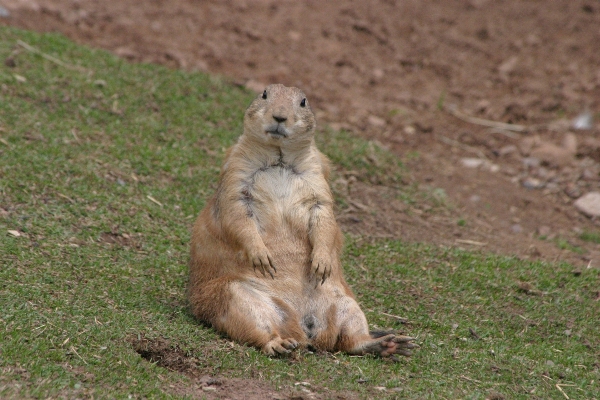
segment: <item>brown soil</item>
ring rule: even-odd
[[[407,240],[463,246],[523,257],[570,261],[577,265],[600,265],[600,245],[580,240],[581,232],[598,232],[598,223],[582,215],[571,205],[578,196],[600,188],[600,129],[573,130],[570,121],[586,109],[597,115],[600,110],[600,29],[600,4],[587,0],[527,1],[453,0],[441,2],[416,0],[399,1],[381,0],[319,2],[260,1],[124,0],[0,0],[11,14],[0,22],[40,31],[60,31],[77,42],[107,49],[130,60],[155,62],[178,68],[210,72],[260,91],[266,83],[277,82],[301,87],[309,95],[322,122],[349,129],[378,142],[399,155],[409,167],[407,182],[417,183],[425,190],[443,189],[449,209],[440,215],[425,206],[406,207],[381,199],[381,188],[355,184],[348,194],[365,207],[354,209],[354,217],[341,219],[347,231],[376,236],[394,236]],[[526,126],[527,132],[515,132],[466,122],[453,115],[454,108],[473,117]],[[472,169],[463,165],[463,158],[476,158],[483,164]]]
[[[345,394],[329,391],[325,394],[317,393],[303,385],[299,385],[294,389],[276,389],[264,381],[256,379],[228,378],[208,375],[207,369],[203,367],[200,360],[188,354],[177,346],[162,338],[150,339],[143,336],[139,337],[135,336],[128,339],[134,350],[144,359],[170,371],[182,373],[191,378],[192,385],[182,384],[169,385],[169,391],[175,394],[196,399],[225,399],[236,400],[259,399],[288,400],[299,400],[306,399],[317,400],[325,398],[346,399],[352,399],[356,397],[350,393]]]
[[[339,218],[346,231],[377,237],[400,237],[405,240],[467,247],[527,258],[571,262],[577,267],[600,266],[600,245],[581,240],[581,232],[598,232],[600,223],[581,214],[572,206],[575,199],[588,192],[600,190],[600,129],[575,130],[571,121],[585,110],[598,117],[600,110],[600,2],[589,0],[522,1],[460,0],[362,0],[315,1],[239,0],[144,0],[0,0],[11,15],[0,22],[38,31],[60,31],[78,43],[104,48],[133,61],[158,62],[172,67],[211,72],[260,92],[267,83],[277,82],[300,87],[308,94],[321,122],[349,129],[394,151],[408,165],[407,182],[439,196],[447,206],[432,210],[428,202],[411,206],[386,198],[384,188],[358,182],[349,184],[350,208]],[[524,126],[523,132],[465,121],[463,115]],[[464,163],[480,163],[473,168]]]

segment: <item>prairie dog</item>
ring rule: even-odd
[[[334,201],[328,182],[330,169],[328,160],[316,147],[314,139],[316,119],[302,90],[277,84],[268,86],[263,93],[255,98],[245,113],[243,134],[227,152],[221,171],[218,188],[197,219],[192,232],[188,296],[192,314],[232,339],[255,346],[268,355],[288,353],[299,346],[311,346],[318,349],[359,354],[373,353],[385,357],[395,354],[410,355],[414,338],[387,333],[370,333],[366,319],[343,277],[340,259],[343,237],[334,216]]]

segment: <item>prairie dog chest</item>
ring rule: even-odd
[[[283,211],[292,207],[297,207],[301,205],[311,205],[317,202],[317,194],[319,177],[308,172],[300,173],[290,167],[284,166],[271,166],[260,169],[253,174],[248,190],[250,195],[252,205],[256,207],[265,206],[275,207]]]

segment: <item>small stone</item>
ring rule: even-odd
[[[582,113],[575,118],[572,122],[572,125],[573,129],[580,130],[588,130],[592,129],[594,125],[593,116],[590,112],[586,111],[587,112]]]
[[[217,390],[217,388],[213,386],[206,386],[202,387],[202,390],[206,392],[213,392]]]
[[[384,76],[385,74],[383,70],[384,69],[376,68],[373,71],[373,78],[377,80],[381,80]]]
[[[373,126],[377,128],[381,128],[385,126],[386,125],[386,121],[384,119],[374,115],[370,115],[368,118],[368,123]]]
[[[568,182],[564,190],[565,194],[571,198],[575,199],[580,197],[581,195],[581,191],[578,185],[572,182]]]
[[[511,231],[514,233],[520,233],[524,230],[523,229],[520,224],[515,224],[511,226]]]
[[[478,112],[484,112],[489,109],[491,104],[490,101],[483,99],[479,101],[478,101],[475,106],[475,111]]]
[[[522,183],[525,188],[530,189],[539,189],[544,187],[544,182],[539,179],[529,177],[525,179]]]
[[[509,154],[515,153],[518,150],[516,146],[514,145],[508,145],[503,147],[498,150],[498,154],[501,156],[505,156]]]
[[[547,366],[553,367],[556,364],[553,361],[549,360],[547,360],[546,363]]]
[[[600,175],[597,173],[596,173],[589,168],[587,168],[583,170],[582,174],[582,178],[587,181],[600,181]]]
[[[478,195],[472,195],[469,199],[471,202],[476,203],[480,201],[481,199],[482,198]]]
[[[0,7],[0,17],[5,18],[6,18],[10,17],[10,11],[5,8],[1,6]]]
[[[464,167],[469,168],[477,168],[481,166],[485,163],[485,160],[478,158],[461,158],[461,163]]]
[[[527,167],[534,168],[540,166],[541,162],[540,159],[539,159],[535,157],[525,157],[527,158],[523,158],[523,164]]]
[[[416,129],[412,126],[408,125],[409,126],[404,127],[403,131],[405,132],[403,133],[410,135],[414,135],[416,133]]]
[[[574,202],[574,206],[582,213],[589,217],[600,217],[600,192],[591,192],[584,195]]]
[[[543,179],[548,178],[549,173],[548,169],[544,168],[545,167],[541,167],[535,171],[535,173],[536,176]]]
[[[513,56],[509,58],[509,59],[505,61],[498,67],[498,71],[501,77],[505,78],[512,73],[515,69],[517,65],[518,61],[518,57],[517,56]]]

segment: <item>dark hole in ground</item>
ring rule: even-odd
[[[138,336],[133,338],[128,339],[134,349],[142,358],[159,366],[170,370],[194,376],[198,374],[198,360],[185,352],[178,347],[170,344],[167,340],[159,338],[153,339],[149,339],[143,336]]]

